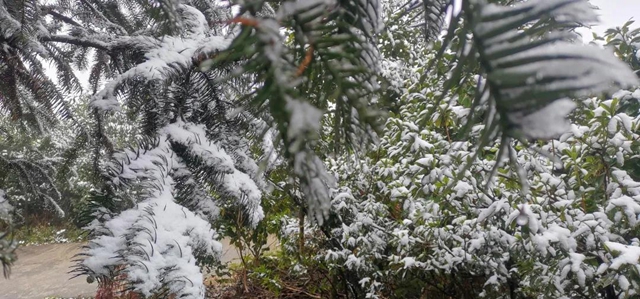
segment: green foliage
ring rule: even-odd
[[[22,246],[27,245],[37,245],[55,243],[82,242],[87,240],[86,232],[71,223],[62,223],[62,225],[53,225],[46,223],[36,224],[38,223],[29,223],[13,230],[13,240],[19,240],[17,243]]]
[[[617,57],[628,64],[634,71],[640,70],[640,62],[638,59],[638,48],[637,44],[640,40],[640,28],[631,29],[631,27],[635,21],[629,20],[619,27],[611,28],[605,31],[604,36],[599,36],[595,34],[593,35],[595,41],[600,41],[605,42],[605,46],[613,49],[614,52]]]

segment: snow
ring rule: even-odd
[[[209,141],[206,134],[204,125],[198,125],[191,123],[186,123],[179,121],[166,126],[160,132],[166,134],[173,140],[187,146],[192,154],[201,158],[210,166],[215,167],[217,171],[224,173],[232,173],[234,169],[234,164],[232,159],[219,144]]]
[[[635,226],[638,222],[638,214],[640,214],[640,196],[636,196],[636,199],[628,196],[621,196],[617,198],[612,198],[606,208],[606,211],[610,211],[617,207],[622,208],[624,213],[626,214],[627,218],[630,223],[630,225]]]
[[[299,142],[295,142],[290,146],[294,147],[290,151],[296,152],[301,145],[300,142],[304,142],[299,138],[308,134],[319,134],[321,120],[323,116],[323,112],[307,102],[298,100],[289,100],[286,105],[285,109],[290,112],[290,120],[287,129],[287,137],[291,140],[296,140]]]
[[[183,145],[191,155],[219,174],[216,185],[221,193],[235,198],[238,205],[245,207],[251,225],[255,226],[265,216],[260,205],[262,194],[255,182],[249,175],[236,168],[236,162],[240,162],[246,169],[257,170],[257,166],[250,163],[245,156],[232,157],[219,143],[211,142],[204,126],[187,122],[177,121],[159,130],[159,136],[151,149],[127,150],[114,154],[115,163],[108,164],[107,172],[111,174],[113,186],[117,188],[143,187],[134,207],[119,214],[102,223],[91,224],[98,236],[92,240],[82,265],[97,275],[109,275],[117,265],[125,265],[125,273],[135,290],[149,297],[163,286],[168,286],[174,295],[204,298],[203,279],[196,254],[219,257],[222,249],[209,222],[202,218],[215,217],[219,210],[212,197],[206,194],[209,190],[200,190],[202,198],[197,199],[196,206],[202,209],[197,214],[177,203],[174,197],[175,185],[174,178],[185,179],[184,184],[195,184],[191,180],[192,173],[172,150],[172,142]]]
[[[222,251],[222,245],[217,241],[209,223],[174,202],[171,193],[170,185],[166,185],[164,190],[154,198],[142,202],[133,209],[123,213],[104,224],[111,234],[102,236],[90,242],[89,256],[83,261],[83,265],[93,270],[98,274],[107,275],[114,265],[121,264],[126,265],[127,279],[132,280],[135,290],[142,292],[145,296],[149,296],[166,283],[174,294],[203,298],[204,292],[203,278],[200,269],[196,264],[195,251],[201,251],[207,254],[219,257]],[[172,182],[167,178],[167,184]],[[135,233],[131,234],[132,227]]]
[[[231,39],[223,36],[207,36],[209,26],[205,18],[200,11],[190,6],[181,4],[179,7],[188,30],[185,36],[164,36],[160,39],[124,36],[105,45],[107,49],[119,44],[132,44],[136,47],[144,50],[145,61],[129,69],[106,84],[103,89],[93,96],[92,106],[104,111],[118,110],[120,105],[116,97],[123,85],[130,81],[143,79],[149,82],[165,82],[174,72],[188,68],[192,66],[194,58],[201,54],[207,54],[225,49],[231,44]]]
[[[608,268],[611,269],[618,269],[622,266],[627,265],[636,265],[640,263],[640,247],[636,246],[631,246],[622,244],[615,242],[604,242],[604,244],[611,252],[615,253],[615,258],[611,262]]]
[[[484,221],[485,219],[502,210],[508,211],[509,202],[506,199],[505,200],[501,200],[493,202],[488,208],[484,209],[482,209],[476,220],[480,223]]]
[[[508,115],[510,121],[518,125],[526,136],[531,138],[546,139],[555,137],[569,130],[570,124],[565,117],[575,108],[575,104],[570,99],[562,99],[554,102],[543,108],[528,115],[523,115],[520,113],[513,113]]]
[[[404,268],[407,269],[414,267],[414,266],[416,263],[415,259],[411,257],[405,257],[402,261],[404,264]]]
[[[331,204],[331,198],[329,188],[334,186],[335,182],[335,178],[328,173],[324,165],[317,155],[310,154],[306,151],[301,151],[295,154],[293,169],[295,173],[301,180],[301,191],[305,194],[308,208],[308,212],[312,220],[317,222],[321,225],[328,216]]]
[[[260,220],[265,217],[261,205],[262,193],[252,178],[247,174],[239,170],[235,166],[235,161],[219,144],[209,141],[203,125],[198,125],[191,123],[186,123],[178,121],[163,128],[162,132],[167,135],[173,140],[187,146],[192,155],[199,158],[207,165],[223,176],[222,181],[221,188],[223,192],[235,198],[240,205],[245,207],[250,218],[249,221],[252,226],[256,226]]]
[[[282,3],[279,8],[276,16],[278,20],[283,20],[297,14],[301,13],[305,13],[309,15],[318,15],[318,13],[326,10],[333,5],[335,5],[335,1],[327,0],[300,0],[296,1],[289,1]]]
[[[176,203],[173,196],[174,182],[167,170],[174,168],[171,164],[180,163],[168,148],[168,143],[166,137],[160,140],[157,147],[140,155],[133,152],[126,152],[119,154],[128,156],[129,163],[121,164],[122,179],[139,179],[143,183],[153,186],[143,198],[133,208],[123,212],[102,224],[92,226],[97,227],[103,234],[91,241],[82,265],[98,275],[107,275],[118,265],[125,265],[125,271],[135,290],[140,292],[146,296],[150,296],[164,285],[168,286],[173,294],[180,296],[190,296],[196,298],[204,298],[203,276],[196,264],[195,252],[219,258],[222,251],[222,245],[215,239],[216,235],[208,221],[202,219],[192,212]],[[174,132],[170,127],[167,131]]]
[[[577,278],[578,282],[581,287],[585,287],[586,277],[586,273],[582,270],[581,266],[586,258],[585,255],[577,253],[571,252],[569,256],[571,260],[571,271],[574,272]]]
[[[630,284],[628,280],[625,276],[621,275],[618,278],[618,285],[621,289],[625,291],[629,290],[630,286]]]
[[[456,197],[462,197],[473,190],[474,188],[469,184],[463,181],[459,181],[455,186],[453,189],[456,193]]]

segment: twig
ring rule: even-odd
[[[243,17],[236,17],[228,21],[225,22],[228,24],[234,24],[232,23],[241,24],[247,26],[253,27],[257,27],[258,23],[256,20]]]
[[[284,288],[285,288],[292,291],[304,294],[312,298],[317,298],[319,299],[323,297],[316,295],[314,295],[303,290],[288,286],[285,285]]]
[[[83,26],[71,18],[63,15],[57,12],[52,9],[49,9],[46,13],[64,22],[75,26],[81,27]]]
[[[303,74],[312,61],[314,48],[313,45],[310,45],[306,52],[305,58],[304,59],[298,68],[295,75],[297,77]]]

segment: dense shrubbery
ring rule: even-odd
[[[282,217],[282,238],[284,256],[302,256],[302,259],[279,259],[280,263],[289,261],[291,270],[285,273],[254,269],[264,286],[273,287],[278,279],[303,280],[319,271],[327,278],[322,281],[326,293],[338,287],[339,293],[375,297],[486,298],[603,298],[634,297],[640,289],[638,271],[638,214],[640,210],[637,154],[639,150],[640,91],[619,91],[609,98],[590,98],[577,102],[577,108],[570,116],[572,124],[567,132],[548,142],[537,142],[527,145],[517,141],[512,142],[496,168],[496,160],[502,144],[483,147],[471,166],[466,165],[481,137],[482,125],[472,126],[467,134],[463,130],[474,92],[473,81],[461,86],[446,104],[434,106],[442,91],[437,68],[429,75],[421,76],[435,51],[422,48],[401,40],[382,53],[404,52],[405,60],[398,60],[391,55],[383,63],[397,93],[404,96],[395,104],[401,108],[390,116],[379,144],[362,156],[347,155],[325,161],[341,186],[333,190],[332,210],[339,223],[330,229],[305,224],[302,231],[297,217]],[[609,31],[606,40],[619,53],[619,32],[629,32],[628,23],[622,28]],[[627,55],[635,55],[635,51],[628,50]],[[436,113],[426,114],[432,108]]]
[[[486,188],[491,168],[495,165],[499,146],[486,147],[460,180],[456,180],[468,157],[473,155],[471,141],[456,141],[447,136],[460,127],[459,118],[453,111],[465,111],[465,107],[453,105],[442,112],[451,124],[444,129],[435,121],[430,122],[432,127],[418,127],[425,101],[407,97],[398,118],[390,117],[381,145],[357,166],[347,161],[331,163],[343,186],[337,190],[332,205],[343,224],[332,231],[332,238],[340,242],[339,246],[322,246],[327,240],[318,233],[307,233],[306,241],[326,266],[356,271],[364,289],[374,295],[419,297],[422,291],[437,298],[450,296],[521,297],[556,297],[594,298],[612,291],[631,298],[638,290],[638,275],[633,256],[637,254],[638,232],[637,219],[639,178],[631,173],[638,164],[624,164],[638,152],[638,117],[619,112],[620,101],[638,101],[631,93],[620,92],[611,100],[590,99],[581,103],[570,131],[556,140],[527,147],[514,142],[511,156],[519,163],[499,167],[490,187]],[[529,185],[529,194],[522,195],[517,171],[522,171]],[[295,220],[284,227],[297,227]],[[294,238],[298,231],[288,230]]]

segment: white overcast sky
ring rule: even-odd
[[[597,26],[593,26],[592,30],[601,36],[606,29],[621,26],[627,21],[632,18],[637,22],[630,26],[633,29],[640,27],[640,0],[590,0],[591,3],[600,8],[597,12],[600,17],[600,22]],[[592,40],[591,34],[587,30],[583,37],[588,41]]]

